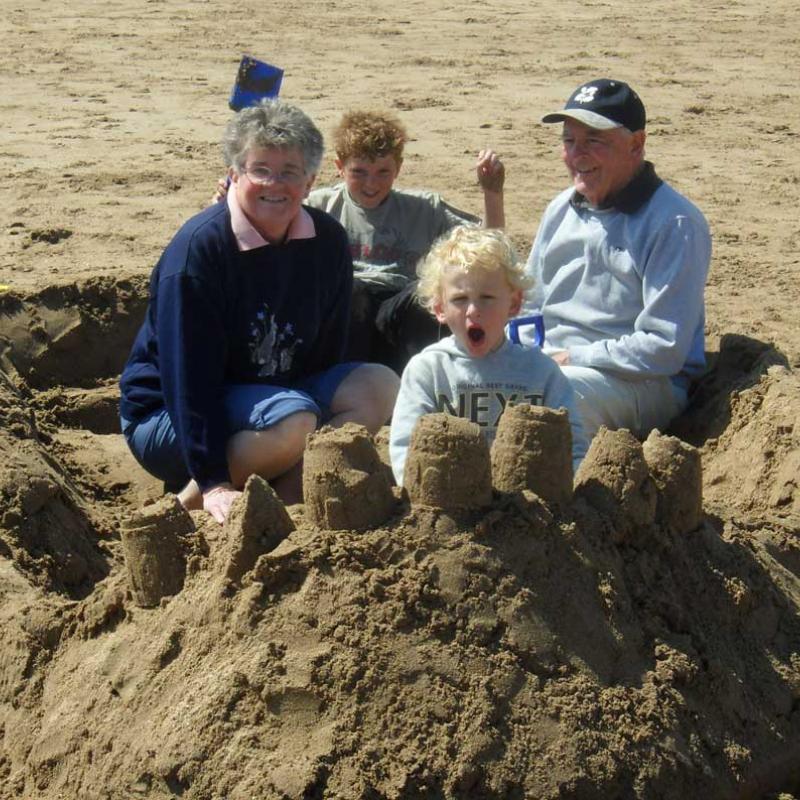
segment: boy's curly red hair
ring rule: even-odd
[[[344,114],[333,133],[333,143],[337,158],[343,162],[351,158],[363,158],[374,160],[391,154],[399,164],[402,159],[404,145],[408,138],[407,131],[397,118],[386,112],[352,111]]]

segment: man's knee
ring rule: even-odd
[[[589,443],[602,425],[612,429],[620,427],[621,420],[620,407],[624,402],[614,390],[611,380],[602,372],[592,368],[569,365],[561,366],[562,372],[569,381],[576,395],[576,403],[587,439]]]
[[[598,382],[603,380],[603,374],[597,370],[592,368],[572,365],[565,365],[560,367],[561,371],[570,382],[575,391],[581,391],[587,394],[592,394],[592,389]]]
[[[679,400],[671,382],[665,378],[654,378],[647,380],[631,380],[590,368],[567,365],[561,369],[572,385],[587,436],[590,440],[602,424],[612,430],[626,428],[638,437],[645,438],[653,428],[664,430],[671,420],[681,409]]]

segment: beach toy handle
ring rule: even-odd
[[[533,339],[532,344],[538,347],[543,345],[545,338],[545,328],[542,314],[536,314],[515,318],[509,321],[508,326],[508,335],[511,342],[517,344],[521,344],[520,335],[520,327],[533,327]],[[525,344],[532,343],[526,340]]]

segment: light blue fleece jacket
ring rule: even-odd
[[[546,331],[545,351],[569,350],[570,364],[611,371],[629,379],[666,376],[683,389],[704,370],[704,290],[712,246],[708,226],[701,212],[688,200],[656,177],[649,163],[639,192],[634,184],[624,201],[611,208],[594,209],[571,188],[561,193],[545,210],[526,268],[536,283],[523,313],[542,312]]]
[[[390,457],[396,481],[401,485],[411,433],[419,417],[425,414],[443,412],[467,419],[479,425],[490,443],[494,440],[500,416],[506,405],[526,403],[568,410],[571,427],[573,468],[577,468],[588,449],[573,389],[554,361],[539,350],[506,341],[495,351],[481,358],[472,357],[452,335],[424,349],[410,360],[403,373],[390,428]]]

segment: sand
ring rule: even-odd
[[[11,798],[635,798],[763,798],[800,793],[800,410],[798,296],[800,91],[792,68],[799,40],[794,4],[779,0],[767,8],[750,0],[711,7],[683,4],[488,2],[475,7],[440,2],[291,4],[130,2],[46,4],[3,4],[0,62],[4,71],[2,161],[7,193],[0,251],[0,799]],[[510,480],[514,441],[558,442],[560,433],[510,427],[497,452],[481,452],[469,430],[432,423],[416,456],[420,482],[406,494],[391,486],[382,436],[375,445],[359,430],[317,433],[307,505],[284,508],[263,482],[254,481],[224,530],[202,512],[183,513],[131,459],[118,433],[116,379],[144,309],[149,270],[177,226],[205,203],[222,168],[218,144],[236,66],[243,51],[284,67],[283,96],[305,107],[327,135],[341,111],[349,107],[394,108],[412,131],[400,184],[437,189],[458,207],[481,210],[472,164],[478,149],[492,145],[507,162],[507,228],[524,255],[546,202],[565,184],[556,129],[536,124],[584,78],[611,75],[630,80],[650,111],[648,153],[661,174],[700,205],[711,223],[715,249],[706,296],[709,368],[687,413],[667,433],[642,443],[618,433],[597,439],[570,493],[561,470],[526,462],[524,482]],[[335,178],[329,153],[319,182]]]

